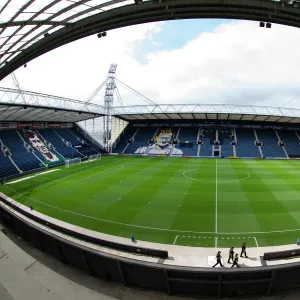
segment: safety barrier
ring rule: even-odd
[[[85,234],[78,232],[74,230],[63,227],[56,224],[55,223],[32,214],[29,212],[14,204],[5,198],[0,195],[0,200],[7,205],[26,216],[39,223],[48,227],[85,241],[91,242],[95,244],[111,248],[117,250],[125,251],[127,252],[134,253],[163,258],[168,258],[168,251],[161,250],[142,247],[138,247],[133,245],[127,245],[115,242],[105,240],[101,239]]]
[[[256,296],[272,294],[276,294],[281,291],[300,287],[300,263],[295,263],[284,265],[250,268],[228,269],[216,269],[185,267],[163,264],[163,260],[153,263],[142,261],[139,255],[139,260],[131,258],[126,258],[100,251],[86,245],[79,240],[69,238],[61,234],[65,229],[56,227],[56,231],[47,227],[35,224],[18,212],[0,201],[0,218],[5,226],[10,227],[22,238],[28,241],[36,247],[54,256],[61,261],[98,278],[118,282],[127,286],[158,291],[163,293],[194,297],[208,297],[219,298],[223,297]]]

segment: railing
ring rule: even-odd
[[[41,217],[32,214],[26,211],[21,207],[14,204],[0,195],[0,200],[7,205],[11,207],[15,210],[28,217],[40,224],[56,230],[58,231],[80,239],[86,241],[91,242],[95,244],[111,248],[128,252],[158,257],[163,258],[168,258],[168,252],[163,250],[140,247],[132,245],[127,245],[98,238],[94,237],[90,235],[84,234],[81,233],[56,224],[56,222],[52,222]]]

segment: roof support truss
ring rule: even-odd
[[[30,9],[35,0],[24,0],[24,5],[6,22],[0,24],[0,80],[27,62],[45,53],[63,45],[84,37],[100,32],[141,23],[178,19],[199,18],[220,18],[243,19],[271,22],[291,26],[300,27],[300,9],[283,2],[250,0],[252,1],[228,0],[195,0],[191,1],[181,0],[158,1],[154,0],[144,0],[142,5],[135,5],[133,1],[123,0],[113,0],[91,5],[92,0],[78,0],[70,1],[71,4],[56,11],[49,13],[50,8],[54,8],[63,0],[54,0],[42,7],[29,18],[21,22],[17,19],[22,15],[30,15],[26,9]],[[11,26],[17,26],[15,31],[6,39],[2,39],[4,31]],[[11,36],[18,36],[17,40],[6,48]],[[7,0],[0,12],[5,12],[11,1]],[[21,30],[30,25],[34,27],[22,35]],[[41,16],[45,17],[46,13],[50,15],[44,19],[38,20]],[[44,25],[48,26],[44,31],[39,29]]]

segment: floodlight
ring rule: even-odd
[[[264,22],[260,22],[259,25],[259,27],[265,27],[265,23]]]
[[[266,28],[271,28],[271,23],[266,23]]]
[[[101,38],[102,37],[102,33],[100,33],[96,35],[98,36],[96,37]]]

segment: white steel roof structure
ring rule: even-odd
[[[300,109],[296,109],[279,107],[259,106],[249,105],[211,104],[164,104],[162,105],[139,105],[120,107],[114,107],[112,111],[113,115],[127,121],[140,120],[177,120],[188,119],[192,120],[196,119],[201,120],[233,120],[267,122],[290,123],[300,123]]]
[[[110,109],[111,116],[122,119],[129,122],[139,120],[206,120],[252,121],[263,122],[288,123],[300,123],[300,109],[264,106],[223,104],[149,104],[147,105],[115,106]],[[0,87],[0,122],[7,121],[43,121],[66,122],[79,122],[85,120],[101,117],[106,115],[106,110],[104,106],[82,101],[50,95],[27,91]]]
[[[77,122],[105,115],[105,111],[103,106],[94,104],[71,99],[38,93],[14,89],[4,88],[0,88],[0,121],[42,121],[65,122]]]
[[[300,28],[300,12],[298,0],[244,0],[160,0],[0,0],[0,81],[15,70],[29,61],[56,48],[71,42],[91,35],[126,26],[150,22],[181,19],[204,18],[242,19],[277,23]]]

